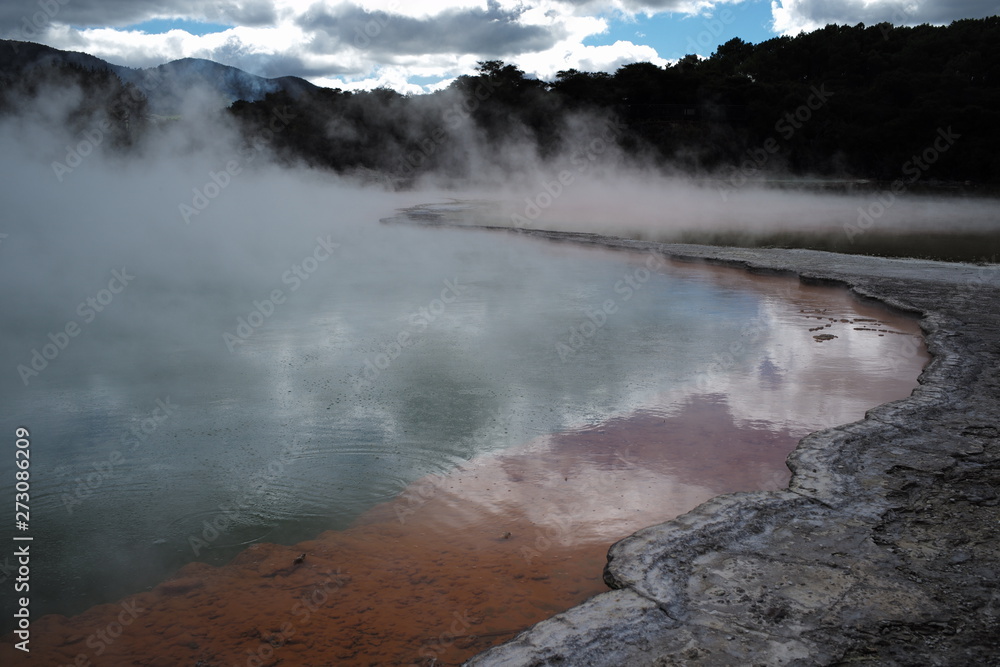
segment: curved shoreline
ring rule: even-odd
[[[538,624],[510,641],[474,657],[468,665],[636,665],[651,664],[814,665],[864,661],[879,664],[989,664],[1000,652],[996,629],[1000,612],[1000,527],[997,508],[1000,466],[1000,267],[886,259],[802,250],[746,249],[643,242],[589,234],[477,227],[561,241],[658,252],[674,259],[736,265],[752,272],[786,273],[808,282],[843,283],[852,292],[922,316],[921,325],[932,357],[911,397],[872,408],[861,421],[808,435],[787,459],[793,477],[787,490],[722,495],[671,521],[644,529],[611,546],[603,577],[612,590]]]

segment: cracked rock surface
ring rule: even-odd
[[[558,240],[658,252],[673,258],[741,265],[752,271],[785,272],[806,281],[843,283],[860,295],[920,314],[931,359],[911,397],[871,409],[862,421],[807,435],[787,460],[793,476],[785,491],[730,494],[714,499],[673,520],[641,530],[611,547],[603,577],[612,590],[534,626],[510,641],[473,658],[467,665],[849,665],[1000,665],[1000,309],[1000,267],[851,256],[804,250],[745,249],[638,242],[594,235],[521,230],[517,233]]]

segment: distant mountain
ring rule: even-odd
[[[265,78],[251,74],[239,69],[203,59],[183,58],[154,68],[136,69],[113,65],[108,65],[124,82],[133,84],[146,93],[152,112],[164,114],[179,111],[184,99],[193,90],[200,89],[219,98],[220,106],[228,106],[236,100],[257,101],[263,99],[267,93],[285,92],[297,99],[304,92],[313,92],[318,88],[305,80],[297,77]]]
[[[50,64],[67,63],[97,69],[107,69],[113,66],[97,57],[81,52],[64,51],[40,44],[10,40],[0,40],[0,75],[19,75],[26,70],[36,66],[46,66]]]
[[[58,64],[70,64],[96,70],[105,70],[114,73],[124,83],[132,83],[144,92],[149,102],[149,111],[161,115],[172,115],[180,113],[184,98],[195,90],[202,90],[208,99],[217,98],[220,107],[225,107],[238,100],[259,101],[268,93],[284,92],[296,100],[303,94],[315,92],[318,87],[299,77],[263,78],[239,69],[203,59],[185,58],[152,68],[135,69],[113,64],[88,54],[61,50],[35,43],[0,40],[0,79],[16,80],[30,73],[30,69]]]

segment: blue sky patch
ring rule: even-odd
[[[605,34],[590,36],[583,43],[592,46],[610,44],[620,40],[652,46],[663,59],[674,60],[691,53],[708,56],[716,50],[717,46],[737,36],[748,42],[757,43],[777,36],[770,28],[772,20],[770,3],[758,0],[732,5],[719,5],[711,16],[687,16],[679,14],[662,14],[649,18],[640,15],[633,21],[618,19],[609,19],[609,31]]]
[[[199,36],[221,32],[233,28],[234,26],[221,24],[209,23],[185,19],[153,19],[126,27],[122,30],[135,30],[150,34],[162,34],[175,29],[183,30],[193,35]]]

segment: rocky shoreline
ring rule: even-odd
[[[808,435],[787,460],[793,475],[788,490],[722,495],[671,521],[642,530],[612,546],[603,577],[612,590],[538,624],[508,642],[474,657],[467,665],[836,665],[854,663],[889,665],[1000,665],[1000,427],[1000,267],[908,260],[894,260],[802,250],[748,249],[641,242],[589,234],[485,227],[559,241],[663,253],[670,258],[742,266],[751,272],[787,273],[805,281],[843,284],[859,295],[919,314],[932,359],[911,397],[869,410],[865,420]]]

